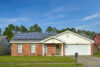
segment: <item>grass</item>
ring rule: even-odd
[[[75,67],[75,65],[73,64],[27,64],[21,65],[23,64],[16,64],[18,65],[14,64],[5,64],[7,65],[3,64],[0,64],[0,67]],[[82,65],[80,64],[78,64],[78,67],[82,67]]]
[[[0,64],[0,67],[75,67],[74,63],[73,65],[74,61],[74,60],[70,58],[65,56],[61,57],[57,56],[0,56],[0,63],[4,63],[3,64]],[[52,63],[50,64],[26,64],[28,63]],[[78,67],[82,67],[82,64],[78,64]],[[6,64],[5,63],[16,63],[16,64]],[[61,63],[70,63],[68,64],[59,64]],[[57,64],[51,64],[53,63],[59,63]],[[17,64],[18,63],[20,63],[22,64]]]
[[[98,54],[96,54],[93,56],[99,57],[100,57],[100,56],[99,52]]]
[[[0,56],[0,63],[73,63],[75,61],[71,58],[67,57],[63,56],[64,57],[52,56]]]

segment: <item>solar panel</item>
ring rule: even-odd
[[[56,33],[19,33],[14,36],[13,40],[19,40],[17,39],[28,40],[26,39],[31,40],[36,39],[40,40],[51,36],[56,35]]]

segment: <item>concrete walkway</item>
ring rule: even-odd
[[[79,56],[78,58],[78,62],[82,63],[83,65],[83,67],[100,67],[100,58],[99,57],[87,56]],[[71,58],[74,58],[74,56],[71,56]]]

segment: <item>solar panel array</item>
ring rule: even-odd
[[[57,34],[55,33],[19,33],[15,35],[13,39],[14,40],[41,40],[48,37],[55,35]]]

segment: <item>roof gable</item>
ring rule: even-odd
[[[65,37],[69,35],[65,33],[69,33],[75,36],[77,38],[82,40],[80,41],[83,41],[84,43],[89,42],[87,43],[92,42],[94,41],[92,40],[87,38],[77,34],[70,31],[66,31],[64,32],[63,32],[54,36],[47,38],[42,41],[44,41],[53,37],[54,38],[56,38],[65,42],[67,41],[65,40],[69,40],[70,42],[74,40],[70,39],[67,38],[69,37]],[[79,39],[78,41],[77,39],[76,43],[79,43]],[[81,43],[83,42],[80,42],[80,44]],[[65,34],[67,35],[64,35]],[[62,36],[63,35],[65,36]],[[61,36],[61,37],[60,38],[60,36]],[[73,37],[72,36],[72,38],[73,38]]]
[[[62,35],[66,33],[70,33],[74,35],[84,39],[92,42],[94,41],[90,39],[80,35],[76,33],[71,32],[71,31],[68,30],[59,34],[55,35],[56,37]]]
[[[64,42],[59,39],[52,37],[48,39],[41,41],[44,43],[62,43]]]

